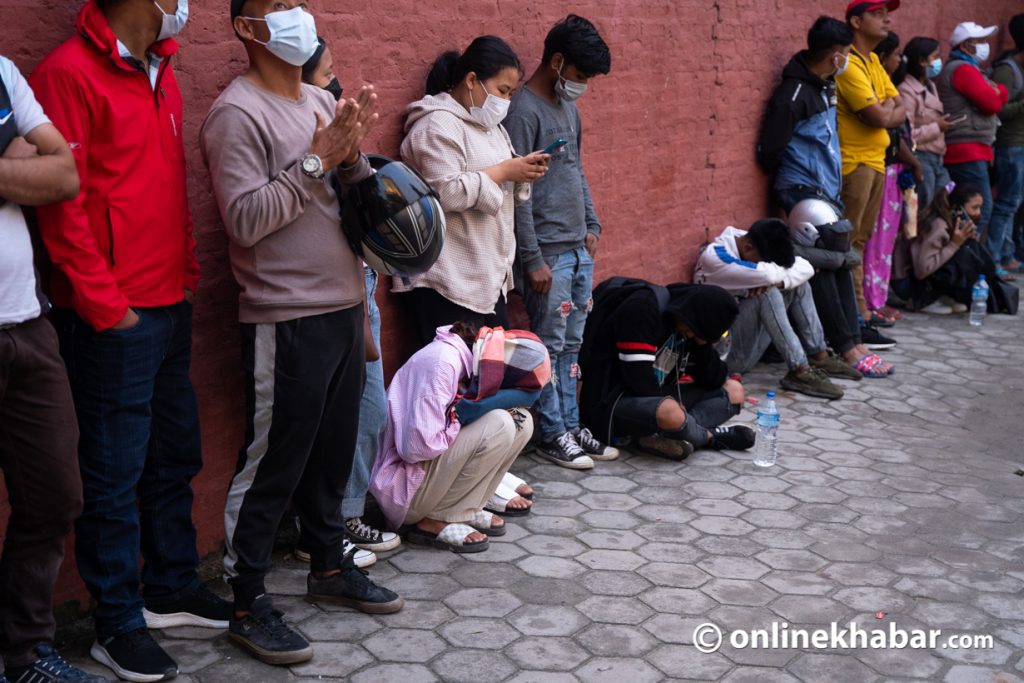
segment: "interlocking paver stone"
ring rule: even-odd
[[[156,634],[180,663],[182,683],[315,681],[392,682],[505,680],[517,683],[684,680],[772,683],[871,681],[1023,682],[1024,670],[1024,478],[1012,474],[1019,466],[1019,397],[1024,391],[1024,318],[990,317],[982,329],[968,329],[961,316],[938,319],[909,313],[893,332],[900,346],[883,354],[901,369],[886,380],[845,383],[846,397],[833,403],[779,391],[782,420],[779,465],[765,470],[752,466],[749,453],[701,451],[683,463],[629,454],[585,472],[559,468],[527,452],[512,467],[537,490],[534,514],[508,520],[508,532],[483,553],[466,556],[408,545],[381,557],[369,576],[406,597],[406,608],[398,614],[375,616],[303,601],[307,568],[286,555],[266,580],[269,591],[292,625],[314,643],[313,661],[290,669],[256,663],[218,631],[183,627]],[[764,629],[784,620],[793,630],[852,620],[862,628],[942,629],[944,634],[994,635],[992,649],[916,649],[810,651],[734,648],[727,638],[737,630]],[[693,631],[706,622],[719,625],[727,639],[717,654],[702,654],[693,646]],[[750,396],[777,388],[778,367],[758,367],[743,377]],[[84,653],[86,645],[64,650],[88,671],[104,671]],[[754,412],[748,407],[737,420],[752,425]]]

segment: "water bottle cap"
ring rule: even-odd
[[[767,394],[767,398],[772,399],[776,397],[776,395],[774,391],[768,391]]]

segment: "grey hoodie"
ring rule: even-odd
[[[512,158],[514,153],[508,135],[501,126],[489,131],[474,120],[466,109],[446,92],[435,96],[428,96],[408,106],[405,138],[401,146],[402,159],[419,171],[438,193],[446,219],[445,243],[439,258],[428,272],[411,278],[411,288],[426,287],[434,290],[452,302],[479,313],[492,313],[500,295],[506,294],[512,285],[512,269],[515,253],[514,211],[517,198],[521,201],[529,198],[529,185],[497,184],[482,170]],[[396,278],[392,291],[408,291],[410,286]]]

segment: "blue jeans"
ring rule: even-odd
[[[1015,217],[1024,199],[1024,147],[1018,146],[996,147],[995,151],[997,196],[992,211],[987,243],[990,252],[997,264],[1007,263],[1013,260],[1016,251],[1013,237]]]
[[[342,508],[342,517],[346,519],[363,516],[370,473],[377,454],[379,438],[386,424],[387,409],[382,360],[366,363],[366,377],[360,405],[358,437],[351,472],[346,486]],[[381,315],[375,299],[378,282],[378,274],[368,266],[365,270],[366,292],[370,325],[375,345],[380,352]]]
[[[925,210],[939,192],[947,186],[951,179],[949,173],[943,164],[941,156],[931,152],[917,151],[916,156],[922,167],[923,180],[917,187],[919,215],[923,215]]]
[[[952,180],[959,184],[966,183],[977,186],[981,190],[984,201],[981,219],[978,227],[979,233],[989,226],[993,209],[991,183],[989,172],[989,164],[983,160],[963,163],[946,165]]]
[[[191,352],[192,306],[184,301],[172,306],[135,309],[141,320],[128,330],[96,331],[70,311],[60,312],[61,351],[66,363],[80,428],[79,457],[85,507],[76,524],[76,556],[79,573],[98,604],[94,615],[97,636],[101,639],[144,627],[140,578],[146,602],[170,601],[198,586],[196,532],[192,520],[193,493],[189,483],[202,466],[198,409],[189,371]],[[144,562],[140,577],[139,564],[140,551]]]
[[[544,442],[550,442],[565,432],[579,430],[579,418],[576,385],[580,376],[578,360],[586,319],[592,304],[591,295],[593,275],[593,260],[583,246],[554,256],[544,258],[552,273],[552,286],[547,294],[538,294],[527,285],[524,298],[532,329],[547,347],[552,362],[552,381],[543,390],[537,406],[540,417],[541,435]]]

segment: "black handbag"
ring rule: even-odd
[[[988,312],[1015,315],[1018,313],[1020,289],[1012,283],[1008,282],[995,275],[989,283],[989,287]]]

